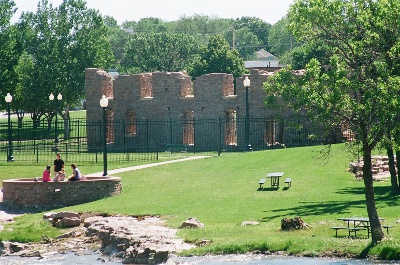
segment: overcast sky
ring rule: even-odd
[[[178,20],[182,15],[191,16],[195,14],[214,16],[221,18],[238,18],[245,16],[257,17],[271,24],[274,24],[286,15],[290,5],[295,1],[291,0],[219,0],[177,0],[173,1],[163,0],[86,0],[88,8],[98,9],[102,15],[106,15],[114,17],[120,24],[125,21],[137,21],[142,18],[151,17],[161,18],[165,21],[173,21]],[[32,11],[36,11],[39,0],[14,0],[18,9],[12,21],[16,22],[20,16],[21,12]],[[62,0],[48,0],[55,6],[59,6]]]

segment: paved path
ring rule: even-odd
[[[130,171],[147,168],[163,165],[174,163],[187,161],[199,159],[203,159],[211,156],[191,156],[185,158],[174,160],[149,164],[142,165],[129,167],[112,170],[108,170],[107,172],[110,176],[114,174]],[[85,174],[85,176],[93,177],[98,176],[103,174],[103,172],[96,172],[98,173]]]

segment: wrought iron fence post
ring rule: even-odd
[[[221,120],[220,116],[217,120],[218,127],[219,131],[219,135],[218,148],[218,155],[219,157],[221,153],[222,143],[222,127]]]

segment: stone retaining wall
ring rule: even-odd
[[[2,187],[3,195],[3,204],[6,206],[19,209],[32,210],[40,210],[51,209],[80,204],[97,200],[119,194],[122,190],[121,179],[117,177],[87,177],[88,180],[59,182],[49,182],[35,181],[32,178],[5,180]]]

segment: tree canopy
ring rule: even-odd
[[[18,77],[15,71],[15,68],[18,63],[18,60],[21,53],[21,48],[17,40],[16,36],[17,32],[15,26],[12,26],[10,23],[11,18],[15,12],[15,5],[14,1],[10,0],[4,0],[0,2],[0,69],[0,90],[2,95],[6,95],[8,93],[14,94],[16,90],[18,82]],[[0,107],[5,107],[5,103],[4,100],[1,100]]]
[[[127,45],[122,64],[124,72],[136,73],[160,71],[181,71],[194,58],[194,54],[198,54],[200,47],[200,43],[192,36],[184,34],[162,33],[133,33],[127,41]]]
[[[277,104],[279,97],[285,105],[300,111],[305,111],[310,114],[310,118],[322,122],[328,127],[332,128],[342,124],[347,125],[356,135],[361,145],[364,160],[363,175],[367,210],[371,223],[371,231],[373,244],[381,241],[384,235],[380,223],[375,205],[375,198],[373,184],[371,162],[371,154],[372,150],[394,126],[400,109],[400,77],[399,73],[400,43],[400,30],[398,20],[400,9],[400,1],[348,0],[298,0],[291,7],[289,14],[289,28],[297,40],[304,43],[321,42],[327,47],[329,52],[321,57],[311,59],[306,66],[306,71],[303,75],[288,68],[275,75],[265,86],[266,90],[269,95],[266,101],[268,105]]]
[[[49,102],[48,97],[50,93],[63,95],[62,103],[67,109],[81,99],[84,94],[84,69],[90,67],[108,68],[112,60],[112,53],[106,37],[107,32],[102,18],[97,11],[87,8],[84,0],[65,0],[60,6],[55,8],[45,0],[39,1],[37,13],[24,13],[18,25],[23,34],[25,55],[20,62],[28,65],[19,67],[20,71],[30,71],[21,75],[21,96],[31,104],[25,106],[26,110],[30,112],[34,120],[38,119],[48,110]]]
[[[232,74],[235,78],[243,75],[245,71],[243,59],[239,55],[238,50],[230,49],[229,45],[222,36],[214,36],[210,38],[208,45],[201,50],[199,58],[189,67],[189,73],[193,78],[209,73],[227,73]]]

